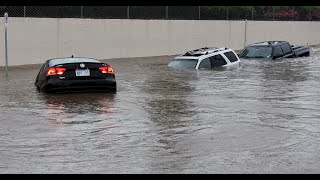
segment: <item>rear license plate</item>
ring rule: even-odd
[[[88,69],[78,69],[74,72],[76,72],[76,76],[90,76],[90,70]]]

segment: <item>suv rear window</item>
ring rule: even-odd
[[[232,51],[228,51],[230,52],[225,52],[224,54],[230,61],[231,62],[239,61],[238,60],[238,59]]]

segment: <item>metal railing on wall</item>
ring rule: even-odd
[[[320,21],[320,10],[309,8],[305,8],[298,6],[293,6],[280,9],[265,6],[261,7],[257,6],[236,6],[232,7],[224,6],[0,6],[0,13],[8,12],[11,17],[25,17],[48,18],[81,18],[104,19],[154,19],[199,20],[243,20],[245,19],[252,20],[275,21],[273,20],[286,21]]]

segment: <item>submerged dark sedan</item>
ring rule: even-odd
[[[111,66],[96,59],[92,58],[80,58],[72,57],[70,58],[56,58],[47,60],[43,65],[40,70],[36,78],[35,83],[36,88],[40,91],[45,92],[58,92],[81,91],[106,91],[104,90],[115,92],[116,90],[116,81],[115,77],[114,70]]]

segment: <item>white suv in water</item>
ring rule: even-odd
[[[240,66],[240,60],[238,56],[232,49],[228,48],[210,48],[206,47],[204,48],[197,49],[195,50],[189,51],[183,55],[175,57],[168,65],[168,66],[173,68],[196,69],[209,69],[217,67],[224,67],[234,65]]]

